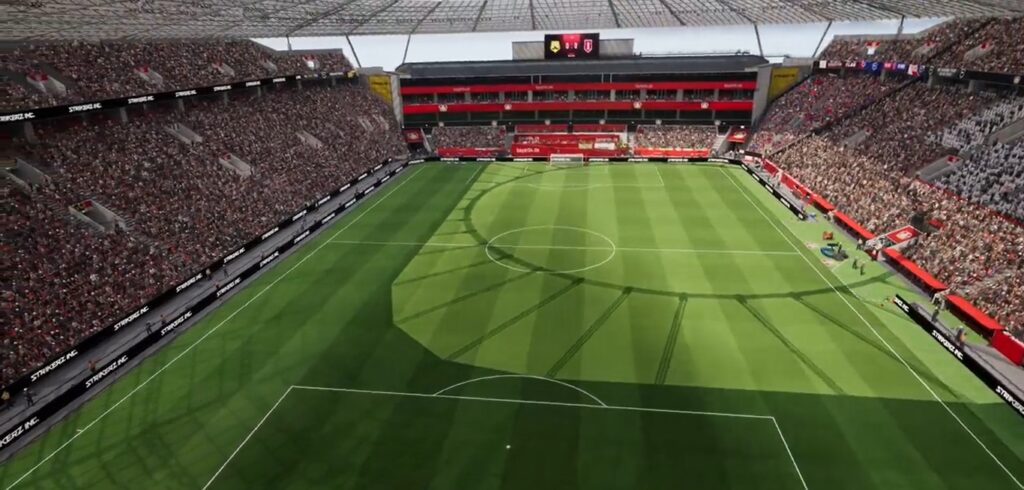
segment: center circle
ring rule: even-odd
[[[615,256],[617,248],[614,242],[606,236],[595,231],[577,227],[553,225],[544,225],[512,229],[497,235],[489,240],[484,248],[486,255],[492,262],[509,269],[522,272],[531,272],[535,270],[495,257],[493,250],[509,249],[519,251],[509,255],[529,264],[534,264],[554,273],[572,273],[585,271],[604,265]],[[607,251],[607,256],[598,262],[587,265],[576,263],[590,251]],[[539,237],[542,230],[551,230],[547,235],[547,243],[539,243],[544,240],[530,240],[530,234]],[[544,252],[549,255],[540,260],[523,257]],[[566,267],[550,267],[543,263],[550,261],[566,264]],[[520,240],[514,242],[510,239],[518,235]],[[556,257],[551,257],[552,252]]]

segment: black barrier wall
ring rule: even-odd
[[[55,413],[126,363],[172,332],[192,316],[208,307],[234,287],[263,268],[273,263],[280,256],[327,223],[337,215],[368,195],[370,191],[403,170],[410,163],[406,163],[396,168],[350,200],[341,204],[323,219],[306,227],[291,240],[265,257],[258,263],[241,272],[239,276],[213,293],[196,301],[189,309],[169,320],[157,330],[126,349],[116,360],[98,368],[93,376],[74,385],[29,416],[0,439],[0,450],[13,443],[37,424]],[[55,357],[40,368],[5,387],[8,392],[15,393],[41,380],[67,362],[87,352],[115,334],[119,330],[130,325],[146,313],[185,292],[195,283],[221,269],[248,250],[254,248],[274,236],[281,229],[301,219],[380,169],[385,164],[379,164],[329,194],[317,200],[239,248],[229,253],[205,269],[173,288],[166,291],[122,319],[97,332],[70,349]]]
[[[338,215],[369,195],[370,191],[404,170],[408,165],[423,162],[415,160],[398,166],[351,199],[339,205],[325,217],[302,228],[293,238],[266,255],[263,259],[245,269],[234,279],[206,296],[199,299],[190,307],[126,349],[112,361],[98,367],[92,375],[72,385],[59,395],[24,418],[0,438],[0,451],[31,433],[32,429],[95,387],[102,381],[185,323],[188,319],[213,305],[218,299],[261,270],[272,265],[289,250],[297,246],[313,233],[326,225]],[[203,272],[162,295],[131,315],[100,332],[58,358],[63,363],[95,345],[121,328],[138,318],[141,314],[187,289],[194,282],[196,277],[202,277],[209,272]],[[316,201],[243,247],[229,254],[217,263],[222,266],[241,255],[244,251],[271,237],[282,227],[301,219],[309,212],[318,208],[360,181],[365,180],[370,174],[369,170],[323,198]],[[34,382],[33,374],[11,385]],[[43,369],[49,372],[56,368],[49,365]],[[378,164],[372,171],[379,170],[384,164]]]
[[[946,350],[1003,400],[1020,416],[1024,418],[1024,401],[1013,392],[1003,386],[994,374],[987,369],[976,359],[972,353],[961,348],[955,339],[951,339],[942,329],[937,326],[918,309],[898,295],[893,297],[893,303],[908,316]]]

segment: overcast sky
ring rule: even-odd
[[[742,51],[758,54],[757,40],[752,26],[728,26],[724,27],[700,27],[600,30],[602,38],[633,38],[635,51],[643,53],[718,53]],[[512,41],[543,41],[543,32],[503,32],[499,33],[486,33],[419,35],[412,36],[407,61],[493,60],[512,59]],[[811,57],[826,24],[802,24],[798,25],[759,25],[765,56]],[[363,67],[379,66],[391,71],[401,63],[407,36],[353,36],[351,39]],[[834,34],[863,34],[896,33],[899,21],[880,21],[876,22],[836,23],[831,28],[822,49]],[[351,50],[343,37],[321,37],[317,38],[292,38],[293,49],[343,49],[351,59]],[[908,19],[904,25],[904,33],[917,32],[938,23],[942,19]],[[287,50],[287,42],[282,38],[256,40],[275,49]]]

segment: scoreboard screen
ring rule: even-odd
[[[574,33],[570,34],[551,34],[545,35],[545,59],[594,59],[599,58],[599,50],[600,46],[599,37],[599,33]]]

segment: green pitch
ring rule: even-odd
[[[410,168],[368,200],[0,468],[0,488],[289,489],[321,488],[380,489],[879,489],[1016,489],[1024,475],[1024,423],[888,302],[892,293],[914,294],[878,265],[861,274],[848,265],[821,261],[821,222],[799,223],[740,169],[714,166],[626,165],[557,168],[543,165],[430,165]]]

